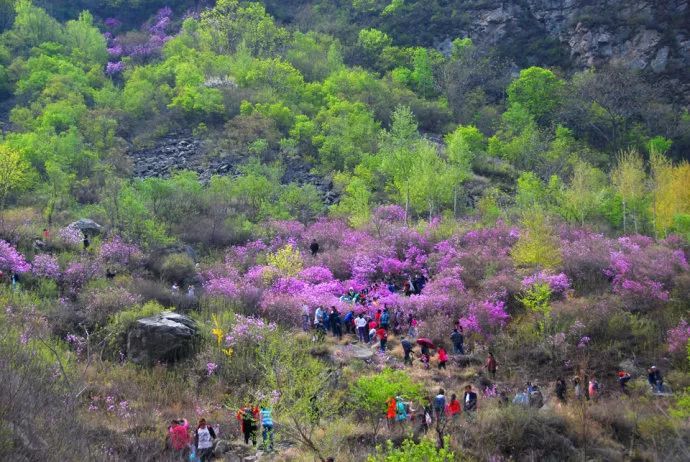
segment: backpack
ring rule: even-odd
[[[244,425],[254,425],[255,421],[254,415],[251,408],[245,408],[243,411],[242,420]]]

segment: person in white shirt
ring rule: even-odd
[[[367,343],[367,322],[362,313],[360,313],[355,319],[354,321],[358,336],[358,340],[363,343]]]
[[[216,434],[212,427],[208,426],[205,419],[202,418],[195,433],[195,443],[197,458],[202,462],[210,461],[212,456],[213,448],[213,442],[216,438]]]

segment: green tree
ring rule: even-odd
[[[599,208],[606,190],[606,175],[600,170],[583,161],[579,161],[575,163],[571,180],[563,195],[562,208],[564,216],[568,219],[573,219],[583,227],[586,220],[592,217]]]
[[[436,90],[431,61],[428,50],[424,48],[417,48],[415,51],[413,61],[413,70],[411,74],[411,78],[414,84],[415,90],[424,97],[429,98],[435,95],[437,91]]]
[[[561,264],[562,260],[558,239],[543,212],[536,210],[526,212],[522,220],[522,230],[518,241],[511,251],[511,255],[517,266],[534,267],[546,269],[555,269]]]
[[[507,90],[508,100],[509,105],[518,103],[525,107],[530,114],[540,123],[547,122],[562,100],[562,91],[565,83],[555,75],[552,71],[539,67],[532,67],[527,69],[523,69],[520,73],[519,77],[510,84]]]
[[[20,152],[4,144],[0,144],[0,212],[4,211],[6,205],[6,201],[10,193],[23,190],[30,186],[30,181],[31,177],[29,164],[23,160]]]
[[[646,174],[644,168],[644,162],[639,153],[635,150],[622,151],[618,156],[617,164],[611,173],[611,180],[617,193],[621,198],[623,210],[623,232],[627,232],[628,215],[632,217],[635,231],[637,234],[639,225],[639,214],[645,193],[645,188]]]
[[[399,396],[407,400],[418,400],[422,395],[422,388],[411,379],[409,375],[404,372],[390,369],[385,369],[376,375],[360,377],[350,385],[350,395],[353,407],[362,417],[368,421],[372,428],[374,440],[375,442],[381,425],[382,418],[386,413],[388,400]]]

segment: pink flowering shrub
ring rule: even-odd
[[[6,272],[23,273],[28,272],[31,267],[22,254],[17,251],[13,246],[4,240],[0,240],[0,271]]]
[[[600,234],[591,233],[583,230],[570,231],[565,229],[561,234],[561,250],[563,257],[563,269],[577,291],[584,293],[589,293],[598,291],[608,288],[609,282],[604,271],[609,265],[609,256],[613,247],[613,241]]]
[[[102,244],[99,253],[100,258],[106,263],[111,263],[126,266],[133,265],[140,261],[143,255],[140,249],[135,245],[124,242],[119,236],[116,236]]]
[[[667,335],[668,350],[672,353],[684,355],[690,338],[690,326],[686,320],[682,319],[676,327],[668,330]]]
[[[77,246],[81,244],[83,240],[83,234],[80,229],[75,226],[66,226],[68,227],[61,228],[58,232],[58,237],[59,241],[68,246]]]
[[[62,280],[63,286],[68,293],[75,295],[80,292],[87,282],[101,273],[101,269],[95,261],[85,260],[75,260],[69,263],[69,264],[63,273]]]
[[[59,264],[57,260],[54,256],[47,254],[39,254],[34,257],[32,263],[32,273],[36,276],[55,280],[59,279],[61,273]]]
[[[249,317],[237,314],[235,318],[233,326],[225,338],[225,343],[226,347],[234,347],[239,344],[244,342],[249,343],[257,343],[263,341],[268,333],[276,330],[277,326],[273,323],[268,323],[262,319],[257,317]]]
[[[459,322],[463,327],[466,332],[470,333],[474,332],[479,334],[486,338],[490,338],[506,325],[510,317],[505,310],[505,303],[500,300],[493,301],[491,300],[486,300],[479,303],[472,303],[469,307],[466,315],[460,318]]]
[[[536,284],[547,284],[549,287],[553,295],[560,296],[570,289],[570,282],[568,278],[564,273],[555,274],[550,274],[546,271],[542,271],[527,277],[522,280],[522,286],[527,289]]]

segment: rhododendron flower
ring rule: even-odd
[[[685,353],[690,337],[690,326],[686,320],[682,319],[677,326],[667,331],[668,350],[672,353]]]
[[[561,273],[554,275],[544,271],[538,273],[523,279],[522,284],[524,288],[529,288],[536,284],[547,284],[554,295],[563,295],[570,287],[570,282],[567,276],[563,273]]]

